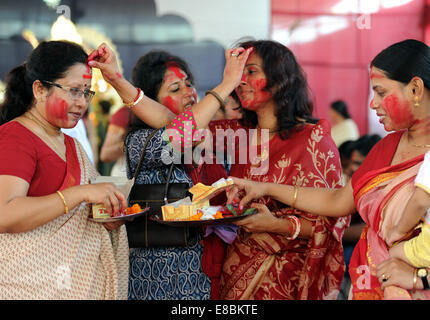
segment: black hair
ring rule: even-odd
[[[315,124],[318,120],[312,116],[313,110],[313,104],[309,94],[309,89],[307,81],[303,71],[291,50],[285,46],[275,41],[267,40],[250,40],[238,44],[238,46],[245,48],[253,47],[254,51],[262,60],[262,67],[267,79],[267,84],[265,90],[271,90],[276,106],[277,128],[280,135],[281,139],[286,139],[293,130],[299,126],[303,126],[307,122]],[[258,120],[255,112],[244,109],[244,118],[240,121],[244,124],[250,123],[257,126]]]
[[[160,50],[153,50],[139,58],[132,71],[131,81],[133,85],[142,89],[146,96],[154,100],[158,101],[157,97],[160,89],[163,82],[164,76],[168,68],[174,66],[184,71],[187,74],[189,82],[194,85],[194,78],[188,65],[182,58],[172,55],[168,52]],[[136,117],[132,117],[130,125],[130,130],[136,130],[142,128],[150,128],[142,121]]]
[[[348,159],[352,158],[351,157],[351,154],[354,149],[356,141],[352,140],[348,140],[348,141],[343,142],[338,148],[339,153],[341,158]]]
[[[348,111],[348,108],[345,102],[341,100],[338,100],[331,103],[331,109],[332,109],[342,116],[344,119],[348,119],[351,118],[351,117]]]
[[[376,134],[372,134],[374,135],[365,135],[361,136],[358,140],[356,140],[352,149],[358,151],[363,157],[367,156],[370,151],[377,142],[381,140],[380,136]]]
[[[102,100],[99,102],[101,113],[106,115],[109,114],[110,109],[112,105],[111,101],[107,100]]]
[[[241,105],[241,102],[235,90],[231,92],[230,96],[240,105]]]
[[[239,104],[238,111],[242,114],[243,114],[243,110],[241,102],[235,90],[234,90],[230,93],[229,98],[232,98],[235,102]],[[224,106],[221,106],[220,109],[225,116],[226,111]]]
[[[23,64],[12,69],[8,74],[6,78],[6,84],[5,99],[3,103],[0,107],[0,125],[5,123],[23,114],[31,108],[34,99],[32,86],[35,80],[40,80],[44,86],[48,87],[52,86],[43,81],[55,82],[58,79],[63,78],[70,67],[78,63],[86,64],[88,56],[80,45],[66,41],[43,41],[32,51],[27,59]]]
[[[394,44],[383,50],[372,60],[371,65],[385,72],[388,78],[406,84],[408,84],[413,77],[416,76],[420,77],[423,81],[426,88],[430,90],[430,48],[424,43],[420,41],[412,39],[408,39]]]

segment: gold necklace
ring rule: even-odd
[[[420,148],[430,148],[430,144],[420,145],[411,144],[412,146]]]
[[[29,111],[28,112],[28,118],[34,122],[35,122],[41,126],[48,135],[49,135],[48,131],[53,130],[54,130],[57,135],[59,135],[61,134],[61,130],[59,129],[55,129],[49,128],[40,120],[36,117]]]
[[[430,148],[430,144],[419,145],[411,143],[410,142],[409,137],[407,137],[408,143],[410,143],[411,146],[419,148]]]
[[[38,119],[32,115],[30,111],[23,115],[30,120],[31,120],[42,128],[45,133],[47,138],[48,138],[51,143],[54,150],[60,157],[62,159],[65,161],[66,161],[65,153],[59,150],[59,149],[53,138],[51,138],[49,133],[48,132],[49,128],[45,125]],[[58,131],[58,136],[60,136],[62,134],[60,128]]]

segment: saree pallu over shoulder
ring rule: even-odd
[[[59,217],[42,226],[28,232],[13,234],[0,234],[0,299],[21,299],[25,300],[38,299],[126,299],[128,282],[128,246],[126,232],[124,226],[112,232],[108,232],[103,225],[89,221],[90,207],[87,203],[82,203],[67,214]],[[62,189],[75,185],[88,183],[91,178],[98,175],[79,143],[75,140],[76,155],[69,154],[68,162],[75,157],[76,161],[67,164],[67,172]],[[75,173],[79,171],[81,179],[76,179]]]
[[[314,215],[296,210],[292,212],[290,207],[264,196],[257,201],[264,204],[280,218],[293,214],[312,222],[312,235],[310,239],[301,239],[289,240],[283,235],[268,232],[262,233],[248,233],[241,229],[235,241],[228,247],[221,280],[221,298],[230,300],[245,299],[311,300],[322,299],[336,299],[344,273],[345,266],[341,241],[344,230],[349,223],[349,217],[331,218]],[[329,126],[324,120],[315,125],[307,125],[284,141],[276,136],[269,141],[268,159],[270,161],[267,174],[252,174],[252,163],[232,165],[230,175],[258,181],[307,187],[337,188],[341,186],[340,171],[340,162],[336,146],[330,136]]]
[[[374,170],[362,175],[353,186],[356,206],[367,225],[363,231],[353,253],[350,264],[350,271],[352,286],[352,299],[378,300],[383,299],[389,300],[398,299],[430,299],[430,293],[420,290],[413,292],[400,288],[392,286],[382,290],[376,274],[377,266],[382,262],[389,259],[389,248],[387,243],[392,243],[393,239],[390,239],[391,232],[402,216],[405,207],[413,192],[415,178],[423,159],[423,155],[397,165]]]

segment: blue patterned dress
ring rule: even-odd
[[[194,245],[187,247],[143,248],[131,248],[130,253],[130,270],[128,299],[133,300],[199,300],[210,299],[211,284],[208,276],[202,271],[201,260],[203,248],[198,240]],[[166,128],[162,128],[152,137],[147,146],[145,156],[139,173],[135,182],[139,184],[154,184],[165,182],[159,170],[160,166],[167,177],[168,167],[162,161],[162,151],[168,150],[167,142],[162,138]],[[130,162],[131,173],[127,167],[127,178],[132,178],[141,154],[143,146],[148,137],[154,129],[142,129],[128,134],[125,144],[126,156]],[[192,180],[182,167],[175,165],[170,182],[181,183],[185,182],[192,186]]]

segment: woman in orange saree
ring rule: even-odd
[[[300,188],[270,183],[263,184],[234,178],[236,186],[228,198],[233,199],[238,190],[243,189],[247,193],[241,202],[244,206],[249,200],[263,196],[269,196],[288,205],[294,203],[296,208],[308,212],[329,217],[341,217],[358,211],[367,224],[353,253],[350,264],[350,272],[352,283],[350,298],[355,299],[430,299],[430,292],[423,290],[415,290],[414,268],[403,268],[403,273],[396,272],[387,261],[391,261],[387,243],[392,243],[391,234],[393,227],[401,217],[404,208],[412,193],[414,180],[426,152],[430,147],[430,53],[430,48],[425,44],[416,40],[405,40],[386,48],[372,60],[370,74],[373,90],[375,94],[370,106],[377,114],[386,131],[394,131],[376,144],[363,163],[346,186],[335,190],[309,188]],[[378,270],[384,264],[385,277]],[[394,285],[385,285],[388,277]]]

